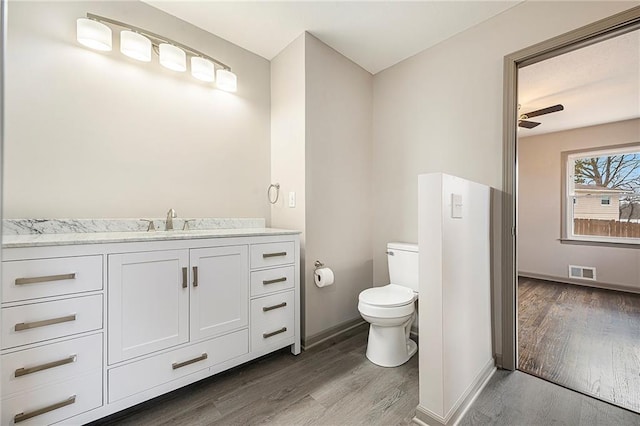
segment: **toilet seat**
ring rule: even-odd
[[[385,286],[372,288],[362,291],[359,295],[359,302],[375,307],[386,308],[401,307],[412,303],[416,300],[416,295],[411,289],[393,284],[389,284]]]

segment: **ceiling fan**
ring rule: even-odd
[[[531,129],[536,127],[542,123],[530,121],[528,119],[539,116],[552,113],[557,112],[564,110],[563,104],[556,105],[529,112],[524,114],[519,115],[518,122],[518,126],[524,128]]]

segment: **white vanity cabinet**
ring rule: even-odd
[[[0,351],[2,425],[81,424],[96,420],[287,346],[297,355],[300,351],[300,286],[299,237],[297,232],[261,228],[257,230],[226,230],[222,237],[197,234],[192,239],[186,234],[154,234],[146,241],[146,234],[136,240],[92,243],[84,235],[75,244],[66,239],[56,246],[50,236],[44,246],[3,247],[2,296],[2,339]]]
[[[188,282],[189,250],[167,250],[136,253],[108,254],[108,363],[113,364],[132,358],[175,346],[189,341],[189,286]]]
[[[248,309],[249,276],[248,257],[248,245],[190,249],[191,285],[190,314],[191,334],[191,341],[199,340],[235,330],[248,327],[249,316]]]
[[[99,254],[81,256],[52,248],[38,253],[5,250],[2,268],[2,351],[0,358],[2,401],[1,425],[38,425],[55,423],[103,406],[103,323],[103,256]]]
[[[165,349],[214,336],[248,326],[248,245],[116,254],[108,255],[109,285],[108,331],[109,365]]]

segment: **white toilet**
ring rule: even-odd
[[[366,355],[371,362],[384,367],[396,367],[408,361],[417,352],[417,344],[409,338],[410,330],[415,314],[415,302],[418,296],[418,248],[417,244],[397,243],[387,243],[387,252],[390,280],[389,285],[367,289],[360,293],[358,309],[361,315],[370,325]]]

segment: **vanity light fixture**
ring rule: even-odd
[[[217,81],[216,86],[223,91],[237,92],[237,77],[231,70],[229,66],[197,50],[165,37],[125,23],[89,13],[87,13],[87,17],[77,19],[77,41],[90,48],[103,51],[110,51],[112,47],[112,35],[110,26],[125,28],[120,34],[120,49],[122,53],[131,58],[146,62],[151,61],[151,50],[158,54],[160,65],[175,71],[184,72],[187,68],[187,57],[190,57],[190,63],[191,73],[194,78],[207,82]]]

